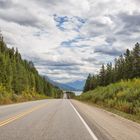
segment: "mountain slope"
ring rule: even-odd
[[[75,91],[82,91],[84,87],[85,83],[85,80],[75,80],[77,81],[70,82],[65,84],[75,89]]]
[[[62,83],[56,82],[50,79],[49,77],[45,76],[45,77],[49,82],[58,87],[61,89],[71,91],[83,91],[84,86],[85,84],[85,80],[78,80],[71,82],[66,83]]]
[[[4,102],[2,101],[8,102],[13,101],[17,101],[20,97],[21,99],[19,100],[23,100],[27,98],[30,100],[34,98],[34,99],[39,97],[40,96],[47,96],[58,97],[61,95],[58,93],[62,92],[57,88],[55,87],[38,74],[38,72],[34,66],[34,64],[25,60],[23,60],[20,54],[16,48],[16,51],[13,47],[12,49],[8,48],[7,47],[4,41],[2,36],[0,36],[0,103]],[[7,101],[6,99],[7,97]]]
[[[120,111],[122,113],[118,113],[121,115],[124,111],[125,115],[124,113],[123,115],[131,119],[138,120],[140,121],[140,83],[140,78],[136,79],[128,80],[121,80],[120,82],[111,84],[105,87],[97,87],[96,89],[92,90],[89,91],[82,94],[78,97],[75,97],[80,100],[85,101],[91,102],[105,108],[107,108],[116,112]]]
[[[45,76],[46,81],[47,80],[55,86],[56,86],[63,90],[71,91],[75,91],[76,89],[75,88],[63,83],[56,82],[50,79],[49,77]]]

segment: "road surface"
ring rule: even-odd
[[[140,140],[140,125],[113,115],[107,112],[97,108],[89,106],[80,102],[72,100],[64,99],[48,99],[46,100],[34,101],[30,102],[8,105],[0,106],[0,140]]]

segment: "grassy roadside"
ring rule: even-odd
[[[51,99],[53,98],[48,96],[42,95],[38,95],[40,94],[34,96],[30,95],[18,95],[20,96],[16,95],[12,95],[10,98],[10,96],[3,99],[0,99],[0,105],[4,105],[9,104],[17,103],[31,101],[40,100],[47,99]]]
[[[115,114],[127,119],[131,120],[135,122],[140,123],[140,116],[138,116],[130,114],[117,110],[113,108],[107,108],[107,107],[96,104],[92,103],[94,102],[88,101],[82,101],[76,98],[75,99],[80,101],[86,104],[99,108],[103,109],[107,111]]]
[[[82,94],[82,95],[75,97],[75,99],[85,102],[104,109],[111,112],[121,116],[123,117],[134,121],[140,123],[140,79],[132,79],[134,80],[122,81],[117,83],[111,84],[105,87],[99,87],[94,90],[92,90]]]
[[[43,94],[39,94],[33,90],[28,90],[24,91],[19,95],[15,94],[11,91],[8,91],[4,86],[0,85],[0,105],[9,104],[22,102],[31,101],[45,99],[49,99],[53,97],[49,97]]]

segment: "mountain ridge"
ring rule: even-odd
[[[54,85],[57,86],[62,89],[68,91],[82,91],[85,84],[85,80],[78,80],[71,82],[66,83],[62,83],[56,82],[50,79],[49,77],[45,76],[46,80],[47,80]]]

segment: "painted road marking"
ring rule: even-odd
[[[69,101],[70,104],[80,119],[90,134],[93,139],[94,140],[98,140],[98,138],[96,136],[87,124],[82,117],[78,112],[71,102]]]
[[[46,107],[46,103],[41,105],[40,105],[32,108],[26,111],[16,115],[17,116],[13,116],[3,121],[0,121],[0,127],[10,123],[14,121],[27,115],[34,111],[44,107],[45,105]]]

